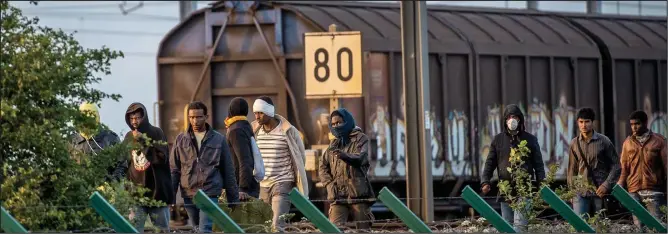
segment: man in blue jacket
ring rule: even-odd
[[[175,195],[180,184],[181,192],[189,219],[189,224],[198,231],[212,233],[212,220],[194,205],[192,200],[199,189],[203,190],[210,199],[217,203],[224,187],[226,192],[227,200],[231,207],[239,201],[238,186],[236,180],[230,152],[225,136],[211,128],[206,122],[208,110],[204,103],[198,101],[189,104],[187,111],[189,124],[187,131],[177,136],[171,154],[170,164],[172,181]]]

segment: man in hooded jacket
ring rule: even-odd
[[[485,194],[490,191],[490,181],[494,171],[497,170],[499,180],[512,181],[511,173],[506,169],[510,166],[509,157],[510,159],[511,147],[516,148],[520,142],[525,140],[530,151],[529,156],[522,166],[539,184],[545,179],[545,169],[539,144],[536,137],[525,130],[525,119],[523,113],[517,105],[512,104],[507,106],[504,111],[504,131],[496,135],[492,141],[488,155],[485,162],[482,174],[482,193]],[[526,229],[527,219],[519,212],[514,212],[505,200],[501,204],[501,211],[502,215],[505,220],[514,224],[516,230]]]
[[[330,207],[329,214],[330,221],[340,225],[348,221],[348,217],[352,215],[357,229],[369,229],[374,218],[369,207],[374,203],[373,197],[375,196],[367,176],[370,165],[368,159],[368,148],[369,139],[355,123],[354,117],[345,109],[341,108],[332,112],[330,116],[330,131],[335,138],[330,144],[320,160],[319,171],[320,180],[326,187],[328,200],[333,201]]]
[[[71,147],[74,154],[79,153],[83,155],[96,155],[105,148],[120,143],[120,139],[116,133],[104,127],[100,123],[100,117],[98,108],[95,104],[87,103],[82,103],[79,108],[79,110],[93,117],[98,125],[98,129],[81,129],[71,137]],[[108,179],[120,180],[124,176],[124,172],[114,170],[114,167],[111,167],[107,176]],[[80,156],[75,156],[75,159],[80,162]],[[122,161],[118,163],[125,163]]]
[[[169,155],[166,136],[160,128],[151,125],[148,120],[147,110],[143,104],[139,103],[132,103],[128,108],[125,115],[125,119],[127,124],[132,130],[125,135],[124,142],[131,144],[133,149],[130,154],[129,169],[123,168],[128,171],[128,179],[132,182],[140,185],[150,190],[146,195],[149,198],[169,204],[173,204],[174,196],[170,175],[169,160]],[[149,214],[153,223],[163,231],[169,232],[169,206],[163,206],[161,207],[138,207],[135,211],[135,226],[139,232],[143,232],[147,214]],[[121,166],[127,167],[127,163]]]
[[[225,121],[227,128],[227,143],[231,150],[232,160],[236,170],[236,177],[239,187],[239,194],[240,200],[245,200],[250,196],[257,198],[259,197],[260,189],[259,181],[256,181],[253,175],[254,164],[253,151],[251,140],[254,136],[252,128],[247,119],[249,108],[248,104],[245,99],[236,96],[230,103],[228,115]]]

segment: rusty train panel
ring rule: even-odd
[[[544,163],[560,163],[559,178],[564,178],[568,157],[568,143],[578,132],[575,120],[576,108],[591,107],[603,118],[595,122],[597,131],[602,132],[618,143],[630,132],[625,118],[635,109],[644,109],[651,115],[651,127],[655,132],[666,133],[666,36],[665,23],[655,19],[610,18],[508,10],[429,6],[430,111],[433,166],[432,170],[436,181],[460,179],[477,180],[493,136],[501,131],[503,106],[510,103],[519,104],[527,117],[526,128],[539,138]],[[303,32],[323,31],[331,24],[337,24],[340,30],[363,31],[364,65],[363,97],[342,99],[342,106],[351,110],[359,125],[371,138],[372,176],[378,181],[393,178],[401,180],[405,173],[405,132],[399,8],[397,4],[308,2],[266,2],[255,5],[251,2],[223,2],[197,12],[167,35],[161,44],[158,61],[159,75],[160,124],[171,142],[183,127],[183,109],[194,92],[207,55],[206,47],[213,45],[220,30],[224,32],[196,97],[211,106],[209,123],[222,132],[230,98],[244,96],[249,102],[261,95],[269,95],[277,102],[278,112],[295,122],[298,117],[308,146],[327,144],[329,100],[306,100],[303,65]],[[256,11],[261,33],[254,24],[251,11]],[[224,23],[229,11],[234,11],[230,21]],[[290,90],[294,95],[296,107],[290,102]],[[284,76],[290,87],[284,87]],[[641,51],[625,55],[630,50]]]

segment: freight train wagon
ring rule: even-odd
[[[464,185],[470,184],[477,189],[481,170],[492,137],[501,131],[503,106],[512,103],[521,105],[528,120],[527,129],[538,137],[545,164],[561,164],[557,177],[563,181],[568,161],[568,143],[577,133],[575,114],[578,108],[587,106],[595,109],[600,120],[595,122],[596,130],[609,136],[618,145],[631,132],[626,118],[634,109],[643,109],[650,114],[650,127],[657,132],[666,134],[666,18],[629,17],[551,13],[522,10],[428,6],[430,109],[434,186],[435,210],[458,211],[466,207],[461,199],[442,199],[438,197],[456,197]],[[313,188],[317,187],[317,162],[323,145],[327,144],[329,100],[305,99],[303,33],[322,32],[335,23],[340,31],[361,31],[363,56],[363,97],[342,99],[342,106],[351,110],[358,123],[371,138],[372,180],[376,191],[386,185],[400,197],[405,197],[405,158],[412,156],[405,152],[405,127],[403,105],[400,8],[398,4],[334,2],[222,1],[195,12],[169,32],[161,42],[157,59],[158,73],[159,125],[166,133],[171,144],[185,125],[184,108],[191,100],[200,100],[210,106],[209,121],[215,129],[224,132],[229,100],[238,95],[252,103],[257,96],[268,95],[277,102],[277,113],[286,116],[303,133],[308,152],[306,167]],[[325,198],[322,189],[312,189],[311,199]]]

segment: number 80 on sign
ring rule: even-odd
[[[362,63],[361,34],[358,30],[352,32],[327,32],[305,33],[304,38],[304,55],[306,94],[306,98],[352,97],[362,97]]]

